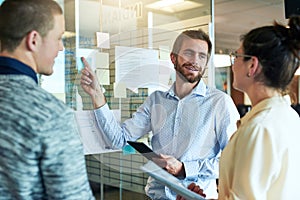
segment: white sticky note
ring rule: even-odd
[[[119,83],[114,83],[114,97],[117,98],[126,98],[127,96],[126,90],[126,86],[125,83],[117,82]]]
[[[97,32],[96,31],[97,47],[100,48],[104,48],[109,49],[110,47],[110,42],[109,33]]]
[[[105,69],[96,69],[96,74],[98,81],[101,85],[110,85],[110,77],[109,77],[110,75],[109,70]]]
[[[96,68],[109,69],[109,55],[108,53],[98,52],[95,55],[95,66]]]

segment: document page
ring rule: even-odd
[[[84,110],[82,111],[75,111],[75,114],[77,122],[79,129],[81,139],[83,144],[84,150],[85,155],[91,154],[95,154],[111,152],[116,151],[121,151],[120,149],[114,150],[116,149],[111,149],[110,146],[107,141],[105,141],[104,135],[101,131],[97,126],[97,124],[95,116],[92,110]]]

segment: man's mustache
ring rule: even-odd
[[[186,67],[191,67],[195,69],[195,71],[201,71],[202,67],[200,66],[196,63],[185,63],[181,66]]]

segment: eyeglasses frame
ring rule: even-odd
[[[232,52],[228,55],[230,56],[230,61],[231,65],[233,65],[235,61],[236,58],[240,57],[249,58],[254,57],[251,55],[243,54],[235,53],[237,52]]]

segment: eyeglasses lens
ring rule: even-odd
[[[230,57],[230,61],[231,65],[233,65],[236,57],[235,55],[231,54]]]

